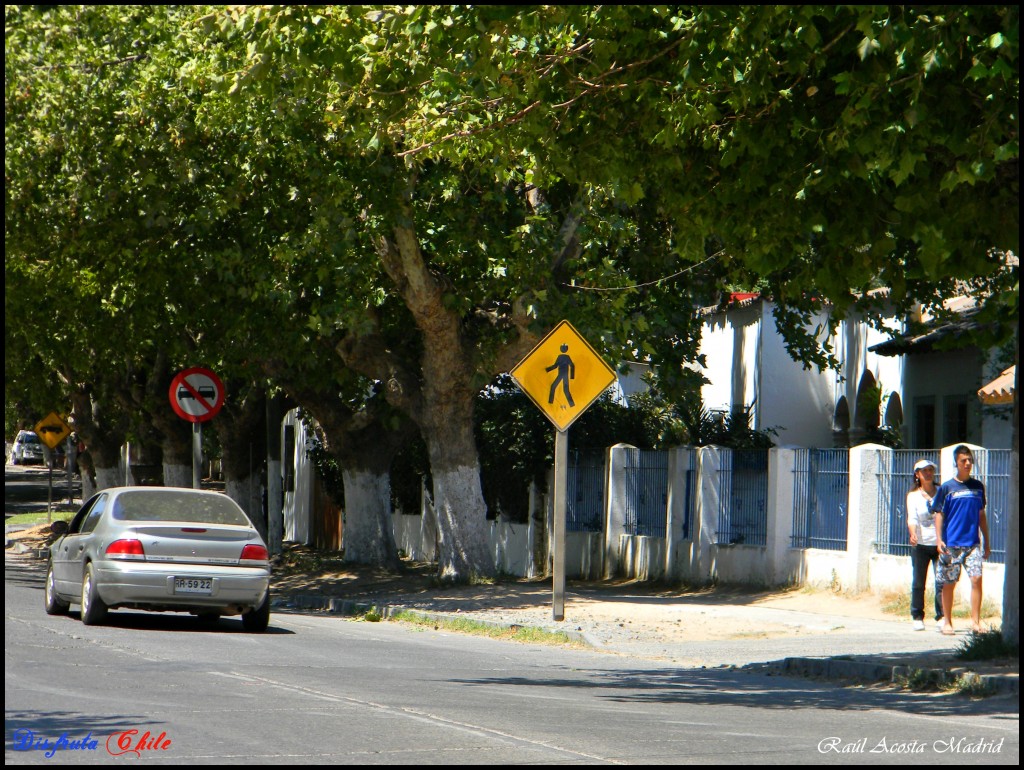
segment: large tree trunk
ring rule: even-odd
[[[121,450],[125,440],[125,419],[118,409],[104,404],[92,392],[82,389],[72,394],[72,425],[87,448],[88,454],[83,464],[83,498],[103,489],[124,484],[121,466],[122,457]]]
[[[347,467],[343,470],[345,519],[342,532],[344,557],[346,562],[366,564],[394,569],[399,567],[391,510],[391,487],[388,473]]]
[[[495,568],[488,537],[487,509],[480,482],[480,466],[473,426],[475,394],[467,385],[468,376],[457,384],[458,374],[445,376],[444,372],[458,371],[451,349],[434,348],[428,342],[424,360],[423,436],[427,446],[433,480],[433,499],[438,522],[439,539],[438,568],[441,579],[461,579],[477,576],[493,576]]]
[[[390,388],[388,397],[396,396],[395,405],[405,409],[420,427],[429,453],[439,531],[439,576],[444,579],[466,579],[476,576],[494,576],[495,566],[488,543],[486,509],[479,478],[480,467],[473,429],[474,399],[476,395],[473,351],[467,347],[462,331],[462,317],[446,306],[443,288],[423,257],[414,229],[412,209],[406,205],[401,222],[394,227],[394,240],[383,238],[378,241],[378,253],[383,265],[411,313],[423,340],[419,398],[412,399]]]
[[[263,468],[266,457],[265,398],[263,390],[226,385],[233,397],[224,407],[215,419],[207,423],[204,429],[213,424],[220,440],[226,494],[244,510],[266,542],[268,534],[263,508]]]

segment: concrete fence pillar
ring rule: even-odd
[[[677,447],[669,450],[668,461],[668,479],[666,533],[666,560],[664,574],[669,581],[679,581],[690,577],[693,550],[692,545],[697,506],[691,506],[690,513],[691,517],[689,537],[684,531],[692,484],[698,483],[698,474],[687,475],[690,468],[695,467],[696,451],[693,447]]]
[[[796,560],[792,555],[793,516],[795,507],[794,492],[794,478],[797,450],[788,448],[774,448],[769,450],[767,516],[767,535],[768,579],[773,584],[786,584],[792,582],[795,575],[795,566]]]
[[[630,452],[637,448],[627,444],[618,444],[608,448],[606,466],[607,479],[606,484],[607,493],[606,497],[604,578],[612,578],[618,575],[621,561],[621,536],[625,534],[625,522],[627,489],[625,477],[625,469],[629,461]]]
[[[892,450],[878,444],[865,444],[849,449],[849,508],[847,550],[852,566],[853,588],[859,592],[870,588],[870,563],[877,538],[877,525],[879,514],[879,474],[889,463]]]
[[[721,453],[728,450],[713,446],[706,446],[698,449],[698,481],[696,521],[693,526],[693,554],[691,562],[693,567],[691,580],[696,584],[708,583],[715,579],[717,572],[714,560],[714,548],[722,490],[720,473],[721,461]]]

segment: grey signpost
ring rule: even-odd
[[[225,389],[223,383],[211,370],[200,367],[194,367],[181,372],[172,380],[169,391],[169,397],[172,408],[180,417],[193,423],[192,441],[193,471],[192,485],[195,490],[201,488],[202,442],[201,423],[213,418],[223,406],[225,397]]]

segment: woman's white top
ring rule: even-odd
[[[917,544],[922,545],[928,545],[933,546],[937,545],[934,517],[931,508],[932,497],[929,496],[920,488],[908,493],[906,502],[908,521],[909,525],[914,527],[917,533]]]

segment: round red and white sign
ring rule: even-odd
[[[204,422],[213,418],[223,406],[225,397],[225,390],[222,382],[211,370],[200,367],[193,367],[180,372],[172,381],[169,391],[169,398],[173,409],[181,418],[193,422]]]

